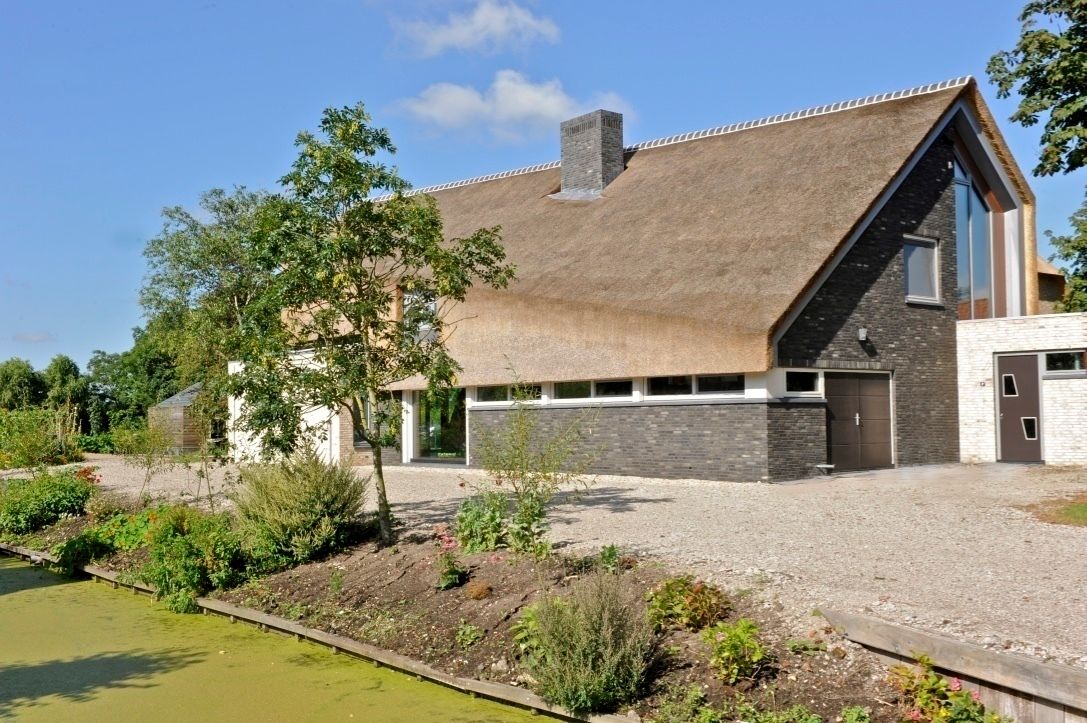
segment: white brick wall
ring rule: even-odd
[[[961,459],[965,462],[996,461],[996,411],[994,379],[994,354],[1009,352],[1036,352],[1087,347],[1087,313],[1061,314],[958,322],[957,330],[959,381],[959,414]],[[1060,464],[1087,463],[1087,433],[1084,423],[1087,418],[1087,378],[1042,379],[1042,429],[1043,455],[1046,462]]]

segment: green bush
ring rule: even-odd
[[[538,692],[547,700],[577,713],[608,710],[638,697],[656,653],[658,640],[646,617],[645,605],[635,588],[623,576],[596,573],[578,582],[567,599],[549,598],[539,603],[535,611],[536,639],[533,643],[538,652],[527,659],[530,671],[538,683]]]
[[[742,618],[733,624],[721,622],[703,631],[703,640],[710,646],[711,654],[710,665],[715,668],[726,683],[733,684],[741,678],[752,678],[770,661],[770,654],[761,641],[757,625],[750,619]]]
[[[657,710],[652,719],[654,723],[727,723],[731,720],[722,709],[714,707],[710,702],[701,687],[692,684],[687,686],[674,686],[669,688],[662,697]]]
[[[102,536],[97,528],[91,527],[83,531],[75,537],[55,547],[53,553],[57,558],[57,564],[68,575],[73,575],[76,570],[81,568],[96,559],[112,554],[115,550],[114,546]]]
[[[140,571],[139,578],[156,588],[156,596],[165,601],[168,607],[175,612],[192,612],[197,609],[196,598],[214,589],[223,589],[241,583],[246,565],[240,535],[232,529],[230,517],[225,514],[209,514],[183,505],[163,509],[157,516],[148,533],[150,560]]]
[[[906,706],[910,708],[906,718],[912,720],[939,721],[943,723],[1010,723],[1011,719],[1005,718],[994,712],[987,711],[976,695],[964,687],[959,679],[945,677],[933,671],[933,660],[923,655],[918,657],[916,667],[902,665],[892,666],[890,682],[902,695]]]
[[[783,710],[775,711],[762,710],[747,702],[741,697],[726,707],[728,714],[726,720],[735,721],[743,721],[747,723],[823,723],[822,718],[804,706],[797,704]]]
[[[56,522],[63,517],[83,514],[86,503],[96,490],[93,484],[87,480],[78,477],[74,471],[67,470],[52,473],[40,471],[31,479],[15,479],[0,482],[0,533],[24,534],[35,531]]]
[[[870,711],[866,708],[858,706],[851,706],[842,709],[839,716],[843,723],[871,723],[871,716]]]
[[[363,509],[369,485],[369,477],[358,477],[348,466],[327,464],[312,452],[297,455],[278,464],[249,466],[240,472],[241,486],[233,496],[240,522],[256,557],[274,561],[282,565],[305,562],[343,547],[357,537],[363,524]]]
[[[703,629],[724,617],[728,612],[729,604],[725,594],[716,586],[694,579],[690,574],[665,580],[647,594],[649,619],[658,630],[674,626],[695,630]]]
[[[467,498],[460,504],[455,520],[455,535],[462,548],[468,553],[474,553],[495,550],[506,543],[506,528],[508,512],[508,496],[499,492],[489,491]]]
[[[108,432],[85,435],[79,435],[76,440],[78,447],[85,452],[107,454],[112,453],[116,451],[113,441],[112,435]]]
[[[54,410],[34,408],[10,411],[0,409],[0,468],[29,468],[68,461],[64,457],[64,440],[58,437],[56,419],[57,414]]]

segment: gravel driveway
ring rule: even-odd
[[[1087,528],[1040,523],[1020,507],[1051,497],[1087,491],[1087,469],[991,465],[943,465],[888,470],[785,485],[751,484],[600,476],[581,502],[559,506],[553,517],[553,539],[569,549],[592,552],[612,542],[625,551],[655,555],[689,568],[732,589],[753,589],[772,600],[777,597],[801,629],[810,611],[820,608],[859,612],[976,642],[995,649],[1010,649],[1087,668]],[[449,521],[465,491],[457,482],[482,476],[470,469],[390,466],[385,473],[396,516],[412,526]],[[137,492],[142,476],[115,457],[93,455],[87,462],[98,466],[105,488]],[[170,496],[192,496],[197,481],[193,470],[178,468],[155,477],[153,491]],[[227,467],[213,473],[213,488],[221,492],[234,469]]]

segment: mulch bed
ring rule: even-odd
[[[437,590],[437,546],[428,536],[416,533],[389,549],[366,543],[324,561],[307,564],[215,596],[223,600],[302,622],[306,625],[359,640],[418,659],[451,674],[520,685],[530,680],[519,667],[510,628],[522,609],[544,594],[560,594],[588,569],[587,561],[557,556],[542,562],[502,552],[460,556],[471,575],[467,585],[445,591]],[[709,653],[698,633],[676,630],[667,632],[660,646],[664,653],[646,698],[634,709],[644,717],[650,717],[661,695],[672,685],[701,684],[711,701],[719,703],[741,693],[750,701],[774,710],[801,703],[832,722],[845,705],[869,706],[876,721],[899,721],[894,691],[886,684],[887,670],[870,654],[836,634],[821,617],[813,616],[804,652],[790,652],[788,642],[797,640],[774,604],[744,593],[731,595],[730,621],[744,616],[755,620],[776,661],[773,670],[756,680],[725,686],[708,665]],[[671,573],[663,564],[646,558],[635,561],[623,573],[647,591]],[[457,630],[469,624],[485,632],[481,640],[467,647],[457,644]]]

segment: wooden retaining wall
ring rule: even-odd
[[[1087,671],[1013,654],[999,653],[974,645],[854,614],[823,611],[824,615],[831,624],[848,638],[862,645],[890,664],[914,661],[920,653],[933,659],[935,669],[942,674],[960,678],[965,689],[977,691],[986,709],[1010,717],[1019,723],[1087,723]]]
[[[293,637],[300,642],[308,641],[326,648],[333,654],[345,653],[371,663],[377,667],[386,667],[421,680],[426,680],[467,694],[473,697],[481,697],[562,720],[590,723],[630,723],[631,718],[615,715],[578,716],[560,707],[551,705],[530,691],[506,684],[459,677],[447,674],[408,657],[342,636],[303,626],[282,618],[217,600],[201,597],[196,600],[204,615],[214,614],[226,617],[232,622],[242,621],[255,625],[263,632],[274,631]],[[108,583],[115,589],[122,587],[131,589],[132,594],[154,594],[154,589],[140,583],[122,582],[117,573],[87,564],[80,570],[95,581]],[[49,554],[0,542],[0,552],[38,562],[57,563],[56,558]]]

